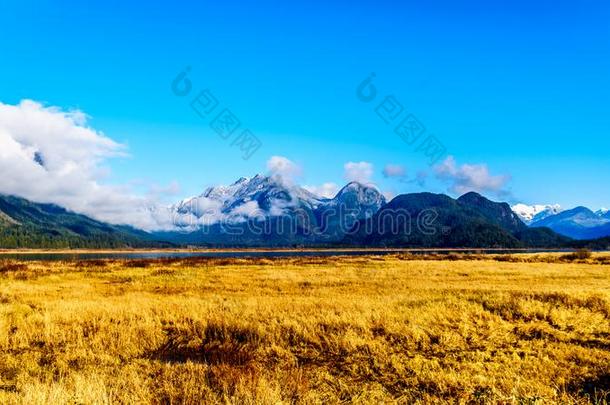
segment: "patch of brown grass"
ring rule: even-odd
[[[27,264],[23,263],[7,261],[8,262],[0,263],[0,274],[14,273],[28,270],[28,268]]]

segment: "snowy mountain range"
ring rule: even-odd
[[[257,175],[251,178],[242,177],[234,183],[228,186],[210,187],[198,196],[186,199],[171,207],[172,221],[176,226],[184,230],[195,230],[202,226],[212,225],[219,222],[240,223],[252,218],[278,216],[282,215],[292,208],[307,207],[314,209],[324,203],[325,199],[320,198],[302,188],[284,183],[281,178]]]
[[[606,218],[610,219],[610,209],[605,208],[601,208],[595,212],[595,214],[604,218]]]
[[[585,207],[577,207],[571,210],[563,211],[559,205],[536,205],[530,206],[523,204],[517,204],[511,207],[514,212],[529,226],[533,228],[543,227],[547,227],[562,235],[570,237],[574,239],[593,239],[610,236],[610,211],[606,209],[601,209],[595,212]]]
[[[562,210],[561,206],[557,204],[551,205],[535,205],[517,204],[510,207],[528,226],[532,223],[543,219],[550,216],[555,215],[561,212]]]
[[[332,198],[321,197],[278,176],[257,175],[250,178],[241,178],[231,185],[207,188],[201,195],[183,200],[169,208],[174,226],[174,230],[155,233],[156,239],[183,245],[214,246],[309,246],[313,245],[457,247],[472,246],[499,247],[532,247],[561,246],[570,240],[547,229],[531,229],[513,212],[508,204],[493,202],[476,193],[469,193],[457,199],[441,194],[420,193],[397,196],[389,203],[375,186],[354,182],[347,184]]]
[[[236,243],[246,241],[251,244],[296,244],[312,242],[334,243],[341,241],[357,222],[373,217],[388,202],[375,186],[354,182],[347,184],[332,198],[321,197],[278,176],[258,175],[250,178],[242,177],[231,185],[207,188],[202,194],[179,202],[168,209],[173,230],[165,234],[170,240],[176,240],[176,231],[183,236],[177,240],[187,243]],[[548,228],[562,235],[576,239],[592,239],[610,235],[610,211],[601,209],[596,213],[582,206],[565,212],[558,204],[533,205],[517,204],[506,208],[515,219],[503,214],[505,219],[496,218],[503,227],[514,234],[525,224],[531,228]],[[266,230],[268,240],[264,240],[263,235],[252,230],[262,225]],[[499,211],[493,211],[491,216],[500,216]],[[488,207],[479,206],[478,210],[487,211]],[[287,232],[283,229],[287,227],[297,228]]]
[[[455,199],[443,194],[423,193],[401,194],[388,202],[375,186],[354,182],[347,184],[332,198],[321,197],[279,177],[258,175],[251,178],[241,178],[229,186],[210,187],[201,194],[167,207],[154,207],[154,214],[170,225],[160,231],[149,233],[131,228],[104,224],[52,205],[36,204],[23,199],[7,196],[0,198],[0,247],[71,246],[123,247],[146,246],[262,246],[267,247],[310,246],[445,247],[512,247],[557,247],[573,246],[576,242],[562,235],[578,239],[593,239],[610,234],[610,219],[606,210],[596,214],[583,206],[539,219],[547,213],[560,210],[557,206],[527,207],[511,207],[506,203],[492,201],[473,191]],[[515,210],[531,218],[530,226],[525,224]],[[598,245],[604,247],[605,240],[600,239]]]
[[[298,243],[309,239],[313,232],[317,232],[316,236],[325,241],[339,241],[355,222],[371,217],[387,202],[384,197],[374,186],[351,182],[341,189],[333,199],[320,197],[299,186],[292,184],[277,176],[257,175],[251,178],[241,178],[231,185],[207,188],[201,195],[184,200],[170,207],[171,221],[181,234],[197,234],[194,239],[190,237],[189,242],[198,243],[222,240],[228,243],[238,239],[252,241],[260,239],[264,236],[256,232],[257,227],[263,227],[275,238],[282,238],[290,240],[275,240],[271,243]],[[280,231],[288,227],[299,228],[290,232]],[[273,232],[267,228],[274,228],[279,231]]]

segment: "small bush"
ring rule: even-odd
[[[6,262],[1,264],[0,265],[0,274],[5,273],[17,272],[21,271],[25,271],[29,270],[27,264],[10,262]]]
[[[106,267],[108,265],[108,261],[106,260],[95,259],[91,259],[89,260],[80,260],[75,263],[75,267],[80,268],[102,267]]]
[[[580,249],[575,253],[577,258],[580,260],[584,260],[588,259],[592,256],[592,252],[590,250],[584,249]]]
[[[124,264],[125,267],[130,268],[146,268],[150,266],[150,265],[154,263],[150,260],[144,259],[140,259],[142,260],[134,260],[126,261]]]
[[[561,256],[560,259],[564,261],[570,261],[570,262],[578,260],[582,261],[586,261],[587,259],[591,258],[592,254],[590,250],[584,249],[578,249],[577,251],[572,253]]]
[[[171,276],[176,274],[176,270],[164,268],[159,269],[155,270],[150,274],[153,276]]]

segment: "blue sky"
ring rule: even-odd
[[[348,162],[370,162],[374,168],[373,179],[381,189],[399,193],[427,190],[437,192],[457,191],[455,180],[437,179],[425,156],[401,140],[374,112],[377,101],[366,105],[356,97],[356,87],[373,71],[379,96],[392,95],[444,144],[457,166],[451,175],[459,177],[468,172],[461,165],[487,165],[490,176],[511,176],[502,186],[503,196],[512,202],[558,203],[566,207],[585,205],[595,209],[610,204],[610,5],[607,1],[467,2],[431,1],[427,2],[345,1],[299,3],[262,1],[254,2],[88,2],[9,0],[0,4],[0,102],[13,105],[26,98],[68,110],[77,108],[90,116],[89,125],[128,147],[130,157],[112,159],[107,164],[113,173],[103,181],[122,185],[136,181],[164,185],[176,180],[181,188],[176,198],[200,193],[206,185],[225,183],[266,170],[266,161],[272,156],[283,156],[302,166],[301,184],[344,183],[344,165]],[[189,97],[181,98],[171,93],[171,80],[188,65],[194,92],[207,88],[261,140],[263,146],[246,162],[238,150],[211,130],[209,120],[197,116],[189,106]],[[408,179],[384,178],[381,170],[388,164],[405,166]],[[411,181],[420,171],[430,172],[424,188]]]

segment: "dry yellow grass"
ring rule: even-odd
[[[610,267],[605,260],[585,260],[581,263],[545,263],[522,256],[518,259],[502,256],[498,261],[480,257],[475,261],[453,256],[443,260],[422,260],[411,257],[304,258],[273,260],[191,260],[0,263],[0,404],[224,403],[606,403],[610,397]]]

